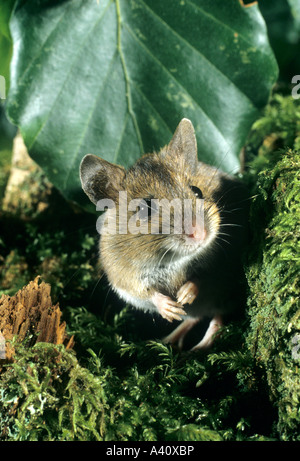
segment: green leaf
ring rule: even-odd
[[[295,21],[296,27],[297,25],[298,32],[300,32],[300,4],[299,0],[288,0],[291,10],[291,13]]]
[[[300,35],[300,0],[259,0],[259,6],[267,26],[270,43],[276,58],[280,71],[280,79],[287,84],[291,84],[291,79],[293,75],[299,74],[300,59],[299,57]]]
[[[24,0],[18,2],[11,23],[14,46],[10,92],[8,100],[8,112],[12,121],[19,126],[31,156],[39,163],[55,186],[68,198],[82,204],[87,204],[87,199],[81,190],[78,172],[79,163],[86,153],[94,153],[107,160],[127,166],[133,163],[142,153],[157,150],[168,142],[181,118],[186,117],[192,120],[196,130],[200,159],[230,172],[239,169],[238,157],[251,125],[267,102],[271,88],[277,77],[277,65],[268,41],[265,24],[256,4],[246,7],[238,0],[216,0],[212,2],[201,0],[51,0]]]
[[[0,75],[5,78],[6,88],[6,92],[9,87],[9,70],[10,62],[12,54],[12,42],[9,29],[9,19],[13,9],[16,0],[7,0],[0,5]]]

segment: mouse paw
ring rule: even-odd
[[[182,320],[182,315],[187,315],[183,308],[181,304],[173,300],[169,297],[157,292],[152,296],[152,301],[157,308],[161,316],[170,322],[174,320]]]
[[[184,339],[186,335],[200,320],[200,318],[193,318],[187,317],[189,318],[184,319],[182,323],[176,328],[170,334],[164,338],[163,337],[163,342],[166,344],[170,344],[174,345],[178,342],[178,347],[180,351],[182,348]]]
[[[211,347],[214,342],[215,339],[218,335],[219,331],[223,324],[221,316],[215,316],[211,321],[207,330],[204,336],[200,342],[195,346],[191,349],[192,351],[201,350],[207,349]]]
[[[199,291],[198,287],[196,283],[192,281],[188,281],[180,288],[177,294],[177,300],[181,305],[188,304],[192,304],[198,295]]]

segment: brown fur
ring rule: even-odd
[[[177,235],[126,234],[102,235],[100,241],[100,251],[101,263],[111,285],[116,291],[121,290],[140,300],[147,300],[157,291],[175,297],[178,290],[199,267],[200,273],[205,262],[209,268],[212,253],[217,253],[217,238],[222,222],[222,212],[225,206],[233,209],[239,198],[236,192],[230,193],[237,186],[234,179],[214,168],[198,161],[196,139],[191,122],[183,118],[170,143],[158,153],[144,155],[127,171],[120,167],[88,154],[83,160],[81,167],[81,177],[83,188],[94,203],[103,198],[110,198],[117,202],[117,227],[120,221],[120,211],[118,201],[118,191],[127,191],[128,202],[133,199],[161,199],[188,198],[195,201],[196,197],[189,186],[196,186],[202,191],[204,202],[204,214],[208,232],[214,237],[205,250],[195,259],[191,253],[191,264],[187,264],[176,270],[171,258],[167,260],[168,247],[183,243],[183,236]],[[224,272],[228,271],[223,260],[218,262],[215,271],[216,277],[221,277],[224,263]],[[161,278],[157,272],[165,266],[166,270]],[[231,205],[226,204],[226,197],[231,197]],[[233,231],[228,227],[230,235],[234,241]],[[215,283],[210,277],[212,291]],[[128,212],[128,218],[135,214]],[[222,290],[227,282],[220,285]],[[209,277],[206,270],[204,278]],[[240,252],[237,246],[236,253]]]

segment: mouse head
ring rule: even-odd
[[[157,190],[155,186],[165,183],[169,186],[174,182],[174,174],[179,183],[184,177],[196,174],[197,166],[197,148],[195,135],[192,123],[188,119],[183,119],[178,126],[170,143],[160,153],[160,155],[150,154],[143,156],[128,172],[121,166],[109,162],[94,155],[89,154],[84,157],[80,165],[80,177],[83,190],[95,205],[100,200],[105,198],[112,199],[117,199],[119,191],[133,188],[136,192],[132,191],[133,196],[138,194],[138,189],[146,186],[151,188],[151,184],[146,180],[155,181],[154,189]]]
[[[211,232],[218,227],[218,218],[217,207],[209,197],[204,197],[199,184],[199,168],[196,139],[192,123],[187,119],[183,119],[178,126],[169,144],[158,153],[144,155],[130,168],[126,171],[123,167],[116,165],[90,154],[86,155],[83,159],[80,166],[80,177],[83,189],[93,203],[95,204],[104,199],[109,199],[116,204],[118,224],[125,219],[127,223],[134,214],[139,221],[141,234],[160,234],[162,240],[156,239],[157,245],[162,244],[162,251],[172,243],[173,248],[185,252],[188,247],[188,252],[195,251],[195,248],[205,247],[215,232]],[[188,200],[191,207],[186,209],[186,217],[190,216],[190,223],[180,232],[174,232],[176,213],[180,214],[177,224],[182,225],[182,204],[184,200]],[[126,204],[135,202],[126,217],[121,217],[121,209],[125,204],[120,202],[120,191],[126,192]],[[168,233],[163,226],[161,216],[164,216],[164,212],[170,214],[170,219],[166,221],[166,226],[171,225],[170,233],[176,234],[176,238],[168,239]],[[195,213],[196,205],[202,206],[202,220],[195,231]],[[162,212],[158,214],[158,208]],[[182,243],[190,243],[182,246]],[[151,235],[147,235],[150,239]]]

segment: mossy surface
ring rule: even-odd
[[[109,326],[83,308],[72,310],[70,322],[79,336],[84,337],[84,332],[88,331],[84,346],[89,343],[91,347],[80,352],[67,351],[61,346],[39,343],[30,349],[26,348],[26,344],[14,345],[17,352],[14,363],[6,367],[1,376],[1,387],[2,391],[0,407],[2,434],[2,440],[73,440],[146,441],[263,440],[268,439],[269,427],[262,426],[258,412],[251,411],[251,402],[253,398],[260,401],[264,408],[266,403],[259,390],[259,378],[255,373],[251,357],[246,352],[215,353],[208,357],[196,355],[183,356],[157,341],[146,342],[125,340],[123,334],[127,327],[132,314],[124,310]]]
[[[258,363],[262,364],[265,370],[271,398],[275,402],[279,412],[278,431],[283,439],[293,438],[300,430],[300,386],[299,369],[300,355],[298,351],[300,343],[300,231],[299,225],[300,209],[300,155],[296,150],[284,153],[274,167],[260,172],[258,178],[258,195],[254,201],[251,213],[251,222],[261,230],[253,229],[254,238],[251,246],[250,263],[247,269],[247,276],[249,285],[248,310],[250,325],[246,340],[248,347]]]
[[[250,243],[245,268],[248,284],[247,317],[227,325],[209,353],[179,353],[159,340],[162,329],[159,320],[139,315],[132,309],[119,304],[107,289],[106,281],[97,274],[97,234],[95,228],[95,218],[73,209],[54,191],[48,208],[31,219],[28,212],[25,220],[11,214],[1,213],[1,288],[3,293],[11,295],[38,275],[51,285],[53,301],[59,302],[70,335],[75,334],[75,350],[67,350],[62,346],[38,343],[31,347],[14,339],[15,361],[3,366],[0,373],[0,440],[147,440],[172,441],[223,440],[299,440],[299,344],[297,335],[299,331],[299,136],[300,107],[289,97],[275,95],[262,118],[254,126],[245,149],[248,161],[244,177],[251,190]]]

